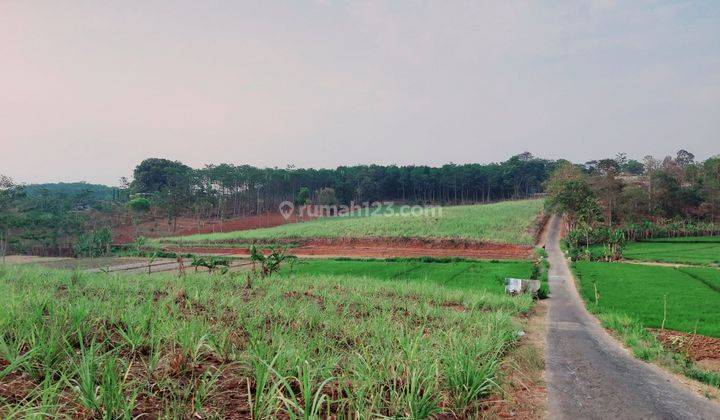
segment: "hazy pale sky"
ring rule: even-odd
[[[23,182],[84,181],[114,184],[146,156],[176,159],[195,167],[222,162],[268,166],[330,167],[362,163],[432,164],[500,161],[525,150],[546,158],[566,158],[579,162],[625,152],[634,157],[671,154],[683,147],[703,158],[720,153],[720,1],[389,1],[383,2],[297,1],[80,1],[0,0],[0,172]]]

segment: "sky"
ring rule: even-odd
[[[651,154],[661,158],[684,148],[702,159],[720,153],[720,1],[361,1],[82,1],[0,0],[0,172],[22,183],[84,181],[115,185],[146,157],[165,157],[197,167],[215,163],[249,164],[264,167],[331,167],[355,164],[426,164],[498,162],[525,151],[550,159],[565,158],[579,163],[624,152],[635,159]]]

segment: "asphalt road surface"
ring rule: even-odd
[[[550,418],[559,419],[720,419],[720,404],[708,400],[687,389],[674,378],[657,367],[634,358],[605,332],[597,320],[586,311],[578,293],[566,261],[559,246],[561,220],[555,216],[550,222],[546,249],[549,255],[551,296],[548,318],[548,340],[546,356],[546,365]]]

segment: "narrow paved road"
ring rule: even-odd
[[[555,217],[550,222],[546,248],[551,266],[550,271],[551,302],[548,318],[548,341],[546,357],[550,419],[720,419],[720,404],[708,401],[685,388],[675,379],[655,366],[645,363],[634,358],[611,338],[585,309],[578,294],[566,261],[559,247],[560,219]]]

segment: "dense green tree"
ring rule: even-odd
[[[136,167],[133,173],[133,181],[132,186],[137,193],[157,193],[166,188],[175,187],[179,184],[188,180],[193,169],[177,161],[173,161],[165,159],[151,158],[143,161]]]
[[[126,206],[130,211],[141,214],[149,212],[151,205],[151,201],[144,197],[137,197],[132,199],[127,202]]]
[[[633,159],[629,159],[622,167],[622,171],[631,175],[639,175],[643,174],[644,169],[644,165],[638,161]]]
[[[310,192],[308,187],[301,187],[298,191],[298,193],[296,194],[294,202],[296,206],[302,206],[310,203]]]
[[[695,159],[695,155],[683,149],[682,149],[677,152],[677,153],[675,161],[676,161],[678,165],[682,167],[686,167],[693,164]]]
[[[604,220],[609,225],[613,224],[618,202],[623,186],[622,182],[618,177],[622,163],[615,159],[603,159],[598,161],[590,177],[589,181],[592,189],[599,199],[604,212]]]
[[[547,194],[546,206],[550,211],[566,215],[570,230],[576,227],[579,223],[590,224],[598,220],[599,208],[597,199],[588,182],[587,176],[571,163],[564,163],[554,171],[547,183]]]

